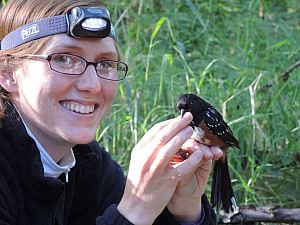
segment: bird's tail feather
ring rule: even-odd
[[[226,211],[225,212],[229,213],[230,211],[233,212],[237,207],[232,186],[227,160],[227,155],[225,150],[223,157],[219,160],[215,161],[213,171],[213,180],[211,194],[211,203],[214,208],[216,206],[217,210],[219,210],[222,204],[222,208]]]

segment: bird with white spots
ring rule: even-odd
[[[226,213],[232,212],[237,208],[228,167],[227,156],[229,147],[232,147],[240,149],[238,140],[234,136],[232,131],[223,119],[222,115],[210,104],[201,98],[193,94],[184,94],[177,100],[177,107],[181,112],[182,117],[185,112],[190,112],[193,116],[193,120],[190,125],[194,130],[193,138],[198,142],[210,146],[217,146],[222,148],[223,152],[223,156],[218,160],[214,162],[213,173],[213,180],[211,194],[211,200],[212,206],[217,208],[218,211],[222,207]],[[180,149],[180,154],[184,155],[183,151]]]

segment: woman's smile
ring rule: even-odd
[[[98,106],[98,104],[82,104],[78,102],[72,101],[61,101],[60,104],[65,108],[73,112],[74,112],[82,114],[88,114],[93,113]]]

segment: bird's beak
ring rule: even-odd
[[[185,113],[185,110],[183,109],[181,109],[181,119]]]

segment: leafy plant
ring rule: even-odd
[[[190,92],[200,95],[216,107],[222,113],[241,143],[242,150],[231,149],[230,164],[234,186],[239,204],[272,204],[287,207],[299,207],[299,165],[300,151],[299,130],[300,126],[299,113],[299,83],[300,73],[297,69],[285,77],[278,76],[299,59],[299,11],[300,5],[296,0],[288,1],[212,1],[171,0],[161,1],[154,0],[144,1],[111,1],[108,6],[112,14],[118,36],[118,43],[130,68],[128,78],[119,87],[120,91],[109,115],[99,129],[103,134],[99,141],[126,170],[129,163],[131,150],[146,131],[156,123],[179,115],[175,108],[177,98],[183,93]]]

